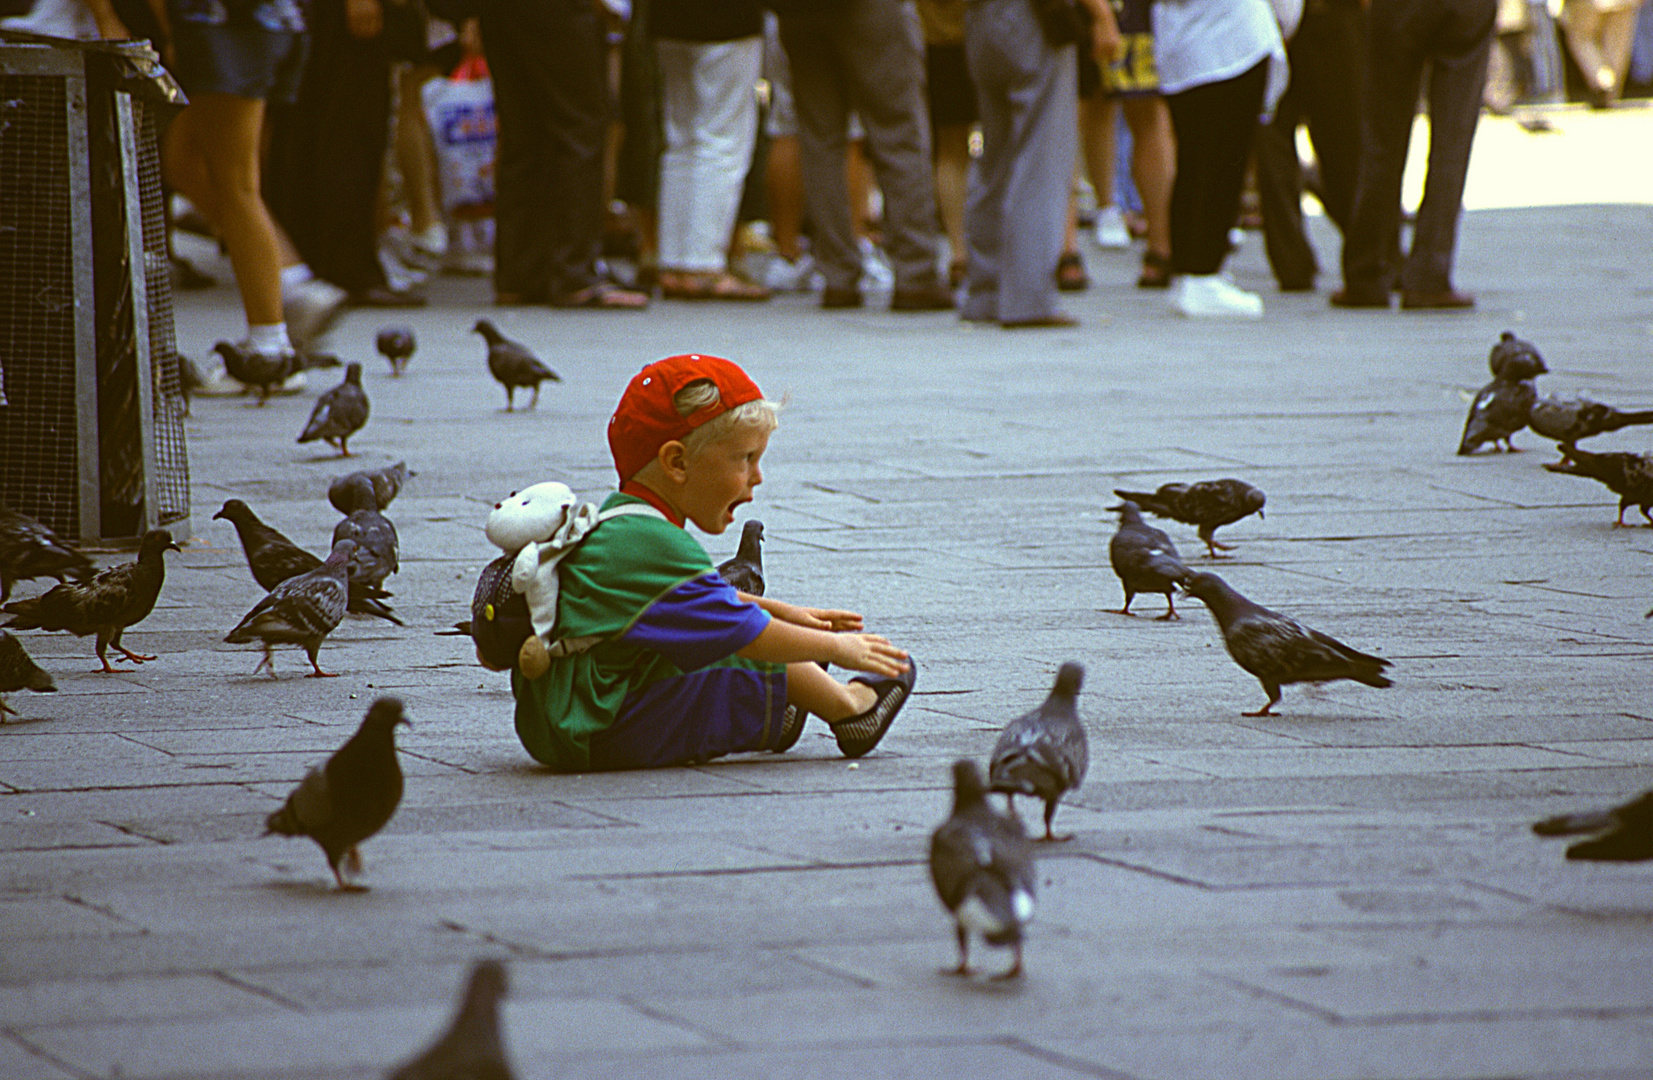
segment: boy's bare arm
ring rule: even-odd
[[[864,625],[862,616],[853,612],[835,609],[817,609],[798,606],[771,598],[755,596],[743,592],[739,594],[743,600],[754,603],[777,619],[801,626],[830,631],[860,631]]]
[[[852,670],[887,676],[896,676],[907,670],[907,653],[879,635],[859,633],[837,633],[798,625],[777,618],[772,620],[761,634],[737,654],[746,659],[777,663],[824,661]]]

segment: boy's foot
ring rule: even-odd
[[[799,741],[809,712],[794,704],[789,704],[784,711],[779,736],[776,744],[770,749],[776,753],[784,753],[790,749]]]
[[[846,757],[857,758],[873,750],[887,732],[900,709],[910,695],[916,681],[916,664],[909,658],[909,669],[899,677],[877,679],[866,677],[857,677],[849,680],[854,683],[861,683],[873,689],[876,695],[875,703],[866,711],[836,722],[829,722],[841,751]]]

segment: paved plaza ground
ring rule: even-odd
[[[348,465],[294,440],[329,372],[296,399],[197,398],[188,426],[194,518],[155,612],[126,641],[159,659],[118,675],[95,675],[89,640],[25,635],[61,692],[10,698],[24,716],[0,730],[0,1077],[377,1077],[442,1027],[468,964],[485,955],[508,960],[507,1040],[520,1077],[1296,1079],[1653,1078],[1653,867],[1574,864],[1528,829],[1538,816],[1623,799],[1653,779],[1653,528],[1613,528],[1616,499],[1599,484],[1542,470],[1554,448],[1524,432],[1518,454],[1453,454],[1491,343],[1507,328],[1537,343],[1553,370],[1540,385],[1653,407],[1653,109],[1603,115],[1566,109],[1546,136],[1491,117],[1482,126],[1461,236],[1457,283],[1480,298],[1473,314],[1334,311],[1338,243],[1320,219],[1321,294],[1275,294],[1254,234],[1231,262],[1237,278],[1266,296],[1261,323],[1189,323],[1131,285],[1135,255],[1086,250],[1095,287],[1071,299],[1077,330],[1007,332],[941,315],[818,311],[805,295],[753,306],[658,303],[643,314],[490,308],[486,281],[448,278],[410,315],[420,349],[400,380],[371,351],[382,311],[347,313],[330,347],[365,364],[373,412]],[[507,680],[476,665],[466,640],[434,633],[465,615],[493,500],[545,478],[597,497],[612,481],[602,428],[626,379],[647,361],[685,350],[733,356],[787,406],[757,494],[772,596],[858,610],[918,659],[918,692],[878,751],[851,764],[816,725],[793,751],[650,772],[560,777],[535,766],[515,740]],[[1077,838],[1041,849],[1039,906],[1019,983],[947,978],[953,936],[923,867],[928,833],[947,814],[949,762],[988,753],[999,727],[1043,698],[1059,662],[1083,662],[1091,776],[1057,818]],[[1247,719],[1263,692],[1227,658],[1209,614],[1190,597],[1179,623],[1124,617],[1107,554],[1113,488],[1232,475],[1267,491],[1267,514],[1224,530],[1238,549],[1219,571],[1246,595],[1393,661],[1393,689],[1288,687],[1278,717]],[[276,680],[252,673],[259,651],[221,640],[258,597],[232,528],[211,516],[231,496],[318,552],[338,517],[323,498],[330,477],[403,459],[419,473],[390,509],[403,543],[394,603],[408,626],[351,618],[322,647],[333,680],[305,679],[302,652],[278,652]],[[378,694],[403,697],[414,727],[399,737],[407,797],[387,830],[364,845],[366,894],[339,895],[315,845],[259,834],[296,779],[342,742]],[[533,410],[507,414],[470,325],[486,313],[562,373]],[[229,286],[178,297],[178,339],[192,357],[243,329]],[[1609,449],[1653,447],[1645,427],[1596,440]],[[1164,523],[1189,560],[1206,566],[1190,527]],[[733,552],[732,533],[704,539],[715,560]],[[227,266],[189,247],[223,281]]]

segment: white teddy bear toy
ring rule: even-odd
[[[484,529],[489,540],[508,554],[516,554],[511,576],[512,589],[526,597],[534,632],[525,640],[519,652],[518,666],[526,678],[538,678],[549,667],[551,635],[555,623],[558,591],[557,563],[596,523],[596,507],[579,501],[570,488],[559,482],[543,482],[524,489],[495,504]]]

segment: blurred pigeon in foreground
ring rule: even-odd
[[[980,933],[989,945],[1014,949],[1013,965],[996,978],[1011,979],[1022,974],[1022,935],[1034,911],[1035,887],[1032,848],[1017,818],[997,812],[989,805],[979,768],[973,760],[961,759],[953,765],[954,803],[951,816],[932,834],[929,857],[931,877],[941,901],[955,919],[960,960],[952,974],[968,975],[969,933]]]
[[[14,629],[66,630],[77,636],[96,635],[95,649],[104,673],[116,672],[106,657],[106,648],[112,646],[134,664],[156,659],[153,655],[135,653],[121,645],[123,630],[141,621],[152,611],[165,580],[164,551],[182,551],[167,530],[157,529],[144,534],[136,561],[105,569],[84,582],[59,584],[40,596],[7,604],[3,610],[15,617],[4,625]]]
[[[507,989],[507,975],[502,961],[490,958],[478,961],[473,967],[458,1010],[445,1033],[421,1054],[388,1074],[386,1080],[510,1080],[513,1076],[501,1038],[499,1004]]]
[[[1173,592],[1176,586],[1186,580],[1191,573],[1181,561],[1177,551],[1167,534],[1144,523],[1135,503],[1127,499],[1114,509],[1120,513],[1120,524],[1109,545],[1110,561],[1124,588],[1125,601],[1118,613],[1130,615],[1129,606],[1137,592],[1162,593],[1167,598],[1168,612],[1156,618],[1161,621],[1180,618],[1174,610]]]
[[[1577,441],[1634,425],[1653,424],[1653,410],[1627,411],[1580,396],[1564,398],[1548,395],[1537,399],[1529,411],[1529,425],[1535,433],[1558,442],[1565,461],[1569,458]]]
[[[1503,375],[1504,370],[1511,359],[1520,357],[1529,368],[1535,366],[1538,374],[1548,370],[1534,344],[1517,337],[1513,332],[1504,331],[1489,353],[1488,364],[1491,375],[1496,379]]]
[[[989,770],[991,791],[1006,794],[1011,805],[1016,794],[1035,796],[1045,801],[1045,841],[1072,839],[1053,835],[1051,825],[1059,801],[1066,792],[1079,788],[1087,771],[1089,755],[1086,732],[1077,710],[1077,696],[1083,681],[1084,667],[1071,662],[1061,665],[1053,688],[1040,707],[1013,720],[1003,731],[993,750]]]
[[[356,733],[319,768],[310,769],[282,806],[267,818],[265,835],[309,836],[322,848],[341,891],[365,891],[367,887],[348,883],[340,869],[342,861],[353,876],[361,871],[361,860],[357,845],[380,830],[393,815],[403,795],[403,779],[394,744],[394,727],[407,724],[401,700],[384,696],[373,702]]]
[[[1638,505],[1645,518],[1653,525],[1649,509],[1653,504],[1653,454],[1638,454],[1623,452],[1596,454],[1562,446],[1563,461],[1544,464],[1547,471],[1587,477],[1599,481],[1621,497],[1615,527],[1624,527],[1623,514],[1632,505]]]
[[[413,328],[404,324],[394,324],[381,327],[376,333],[375,344],[378,352],[385,357],[391,366],[392,376],[400,376],[416,349],[416,339]]]
[[[761,544],[764,534],[762,522],[754,519],[744,523],[736,555],[718,566],[717,571],[724,580],[738,591],[758,597],[764,596],[765,584],[762,566]]]
[[[1521,352],[1506,357],[1498,366],[1499,374],[1478,392],[1471,405],[1457,454],[1470,455],[1482,444],[1503,442],[1507,451],[1516,452],[1510,437],[1529,424],[1531,409],[1537,399],[1536,385],[1532,380],[1548,371],[1542,359],[1534,352]]]
[[[524,345],[504,336],[490,320],[483,318],[474,323],[473,332],[483,335],[488,344],[487,363],[492,376],[505,387],[507,394],[507,411],[512,411],[514,406],[514,390],[518,387],[533,387],[533,396],[527,408],[532,409],[537,405],[540,383],[546,380],[558,382],[561,378]]]
[[[284,383],[296,368],[290,355],[260,353],[220,339],[212,348],[223,360],[225,371],[230,377],[247,387],[258,390],[258,405],[264,405],[273,389]]]
[[[262,522],[242,500],[230,499],[213,518],[229,520],[236,528],[255,582],[268,591],[289,578],[313,570],[322,565],[323,560],[295,544],[283,534]],[[351,582],[346,610],[385,619],[398,625],[405,625],[383,601],[391,595],[383,590]]]
[[[405,461],[401,461],[375,470],[359,470],[337,478],[329,483],[328,500],[340,513],[350,514],[352,507],[345,499],[349,483],[359,476],[367,478],[372,486],[375,498],[375,508],[382,511],[394,500],[409,477],[419,475],[408,470]]]
[[[1533,832],[1543,836],[1597,834],[1591,839],[1574,844],[1567,849],[1566,857],[1570,860],[1603,861],[1642,861],[1653,859],[1653,789],[1631,801],[1606,810],[1556,816],[1533,824]]]
[[[273,666],[273,646],[277,644],[299,644],[305,649],[314,671],[305,677],[334,677],[318,667],[317,654],[322,641],[341,623],[348,601],[347,565],[355,548],[354,541],[344,540],[335,544],[328,558],[315,569],[287,579],[277,584],[223,640],[230,643],[248,643],[258,639],[264,646],[264,658],[254,669],[254,674],[267,666],[272,678],[276,677]]]
[[[1196,573],[1186,584],[1186,592],[1207,604],[1218,624],[1229,654],[1240,667],[1259,679],[1269,698],[1264,707],[1245,716],[1267,716],[1281,697],[1282,684],[1350,679],[1379,689],[1393,684],[1381,673],[1391,662],[1355,650],[1288,617],[1253,603],[1213,573]]]
[[[0,630],[0,722],[7,715],[21,715],[5,704],[3,694],[24,689],[36,692],[55,692],[57,688],[51,676],[30,658],[20,640],[8,633]]]
[[[361,384],[362,365],[358,362],[351,362],[347,367],[344,381],[323,393],[317,400],[309,421],[296,441],[301,444],[318,439],[323,440],[339,449],[341,456],[351,456],[348,450],[348,438],[364,426],[370,414],[370,404]]]
[[[15,582],[40,577],[53,577],[63,584],[69,576],[83,582],[95,572],[95,567],[89,559],[38,520],[0,505],[0,604],[8,600]]]
[[[347,538],[356,544],[348,569],[350,582],[357,587],[381,588],[386,577],[399,571],[399,539],[394,524],[376,508],[376,500],[372,483],[363,475],[348,480],[341,491],[340,502],[350,508],[345,518],[336,525],[333,534],[334,545]]]
[[[1116,489],[1114,494],[1123,500],[1135,502],[1141,509],[1158,517],[1171,519],[1197,526],[1199,538],[1207,545],[1209,557],[1220,558],[1219,550],[1232,550],[1232,546],[1213,540],[1216,528],[1236,522],[1254,513],[1263,519],[1266,496],[1261,490],[1233,477],[1190,484],[1172,483],[1161,485],[1154,493],[1132,492]]]

